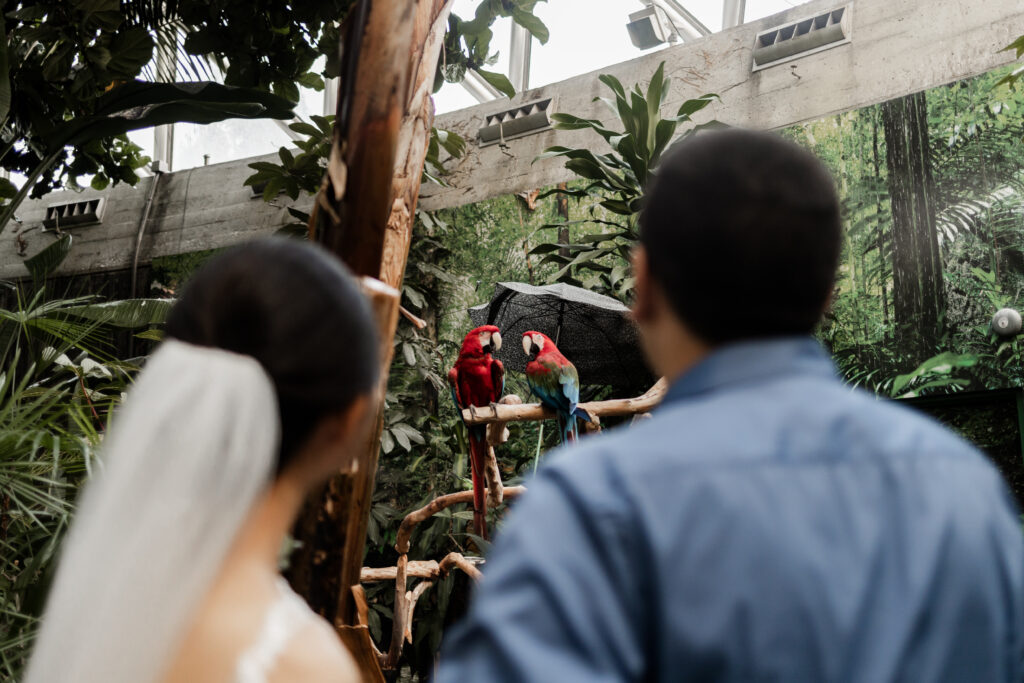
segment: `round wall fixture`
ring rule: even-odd
[[[996,312],[991,322],[992,330],[998,335],[1004,337],[1014,336],[1020,332],[1022,327],[1022,318],[1020,313],[1011,308],[1003,308]]]

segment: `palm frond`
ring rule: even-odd
[[[224,65],[215,55],[197,55],[189,53],[184,49],[184,36],[187,28],[180,18],[178,0],[122,0],[121,8],[129,26],[142,26],[154,34],[156,46],[156,59],[145,67],[142,73],[147,80],[164,82],[187,80],[223,82]]]

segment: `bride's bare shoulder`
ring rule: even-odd
[[[325,683],[358,682],[360,678],[353,658],[327,623],[319,619],[309,622],[293,635],[271,672],[268,683],[283,683],[301,680],[310,683],[317,683],[321,681]]]

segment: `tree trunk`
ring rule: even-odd
[[[452,0],[413,0],[368,3],[364,0],[353,10],[344,52],[343,81],[328,171],[310,221],[311,236],[342,259],[358,275],[376,279],[367,281],[381,339],[381,387],[386,384],[398,314],[398,298],[409,249],[421,176],[432,123],[431,87]],[[295,529],[301,547],[293,556],[288,578],[316,611],[341,628],[357,622],[350,588],[359,581],[383,423],[383,392],[376,427],[358,460],[358,471],[333,477],[308,503]]]
[[[888,273],[886,266],[884,247],[884,237],[881,220],[882,212],[882,200],[880,194],[876,194],[876,210],[875,215],[877,235],[877,244],[880,272],[879,279],[881,290],[883,317],[883,340],[887,340],[889,336]],[[878,116],[877,110],[872,112],[872,157],[874,177],[877,181],[881,178],[879,149],[878,126]]]
[[[893,313],[896,326],[896,340],[902,351],[910,353],[916,364],[929,355],[942,331],[944,314],[943,274],[935,221],[934,188],[930,161],[926,98],[923,92],[886,102],[882,106],[882,117],[887,153],[888,184],[893,218]]]

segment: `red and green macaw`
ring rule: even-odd
[[[473,406],[482,407],[498,402],[502,395],[504,387],[504,372],[503,363],[491,357],[491,352],[499,350],[502,342],[499,328],[492,324],[473,329],[465,336],[458,359],[448,375],[452,396],[459,410]],[[468,425],[471,469],[473,489],[474,526],[475,534],[487,539],[484,470],[488,447],[486,436],[486,425]]]
[[[585,410],[578,407],[580,387],[577,369],[557,348],[552,340],[541,332],[529,331],[524,333],[522,340],[524,351],[529,359],[526,369],[526,375],[531,392],[546,406],[555,410],[558,416],[563,444],[578,437],[577,418],[590,422],[592,417]]]

